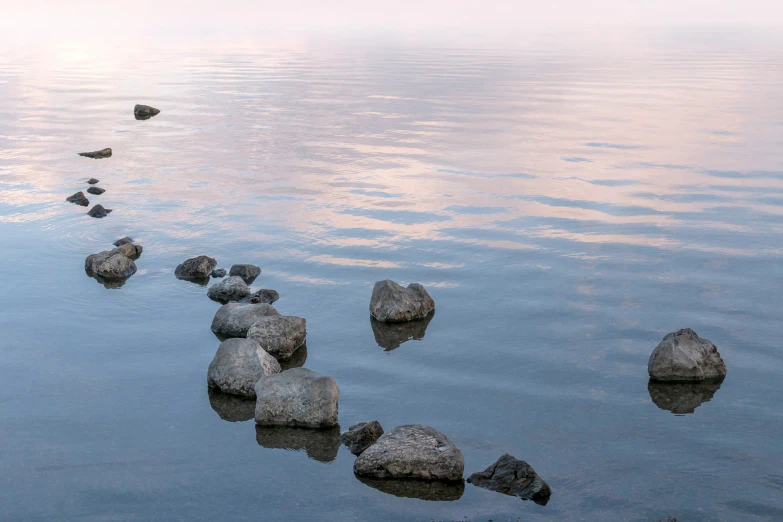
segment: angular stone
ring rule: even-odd
[[[247,338],[252,339],[259,343],[264,350],[277,359],[288,359],[299,348],[304,344],[306,336],[306,322],[304,318],[292,316],[283,316],[277,315],[261,317],[247,330]],[[261,305],[245,305],[249,306],[263,306]]]
[[[113,211],[111,209],[107,209],[99,204],[94,206],[89,210],[87,214],[92,217],[97,218],[102,218],[106,216]]]
[[[233,338],[222,342],[208,369],[208,386],[227,393],[249,397],[255,397],[255,383],[262,377],[281,372],[280,366],[276,359],[264,351],[255,341],[241,338]]]
[[[329,428],[319,429],[279,426],[266,426],[256,425],[256,440],[260,446],[271,449],[281,449],[299,451],[304,451],[309,458],[321,462],[330,462],[334,461],[338,453],[340,445],[339,432],[339,425]]]
[[[255,422],[260,425],[277,425],[316,428],[330,427],[337,425],[338,411],[339,389],[334,379],[304,368],[295,368],[259,379],[255,387],[256,399]]]
[[[221,269],[216,269],[212,270],[211,275],[211,277],[216,278],[222,278],[226,276],[228,272],[224,269],[220,268]]]
[[[370,304],[370,314],[379,321],[392,323],[423,319],[434,310],[435,304],[423,286],[417,283],[413,283],[404,288],[395,282],[390,280],[375,282]]]
[[[136,104],[134,108],[134,116],[136,120],[146,120],[160,113],[159,109],[149,106],[140,104]]]
[[[351,453],[355,455],[359,455],[369,447],[376,442],[379,437],[384,433],[382,427],[378,421],[372,421],[368,423],[363,422],[350,427],[347,432],[343,433],[340,438],[344,445],[348,446]]]
[[[716,347],[710,341],[700,338],[692,329],[682,329],[676,332],[669,333],[653,351],[648,359],[648,371],[650,378],[660,381],[680,382],[697,381],[712,379],[721,379],[727,374],[727,369]]]
[[[116,247],[120,247],[126,244],[130,244],[135,243],[133,239],[127,236],[117,240],[112,244]]]
[[[254,265],[248,264],[236,264],[231,267],[229,274],[231,276],[238,276],[242,278],[247,284],[252,284],[261,272],[260,267]]]
[[[81,156],[96,159],[106,158],[112,156],[112,148],[106,148],[101,150],[92,152],[87,152],[77,153]]]
[[[430,427],[421,425],[403,425],[383,434],[376,442],[359,455],[354,464],[354,471],[357,475],[379,478],[395,478],[454,481],[462,479],[464,470],[464,459],[462,454],[444,434]]]
[[[125,280],[135,273],[137,269],[134,260],[140,256],[143,249],[140,245],[135,245],[129,244],[122,247],[88,256],[85,261],[85,271],[92,277],[97,276],[106,281],[121,281]]]
[[[202,255],[187,260],[175,268],[175,276],[180,279],[191,280],[202,280],[208,278],[217,263],[216,259]]]
[[[474,473],[466,481],[482,488],[512,496],[517,496],[526,500],[532,500],[539,505],[546,505],[551,495],[551,488],[533,469],[527,462],[515,458],[509,454],[505,454],[484,471]]]
[[[93,185],[99,183],[99,180],[95,178],[91,178],[86,182],[89,184]]]
[[[251,304],[229,303],[224,305],[216,312],[211,325],[211,330],[215,333],[227,337],[246,337],[249,330],[253,324],[261,318],[267,316],[276,316],[280,314],[271,306],[267,304]]]
[[[272,304],[279,299],[279,294],[275,290],[265,289],[261,289],[240,300],[239,302],[245,302],[257,304],[258,303],[263,303]]]
[[[80,206],[85,206],[85,207],[89,205],[89,199],[85,196],[83,192],[80,191],[68,197],[67,196],[66,201],[76,204]]]
[[[238,301],[250,294],[250,290],[241,277],[233,276],[212,285],[208,290],[208,297],[213,300],[223,303],[227,303],[233,301]]]
[[[95,195],[100,195],[104,193],[106,189],[104,189],[92,186],[94,187],[89,187],[87,190],[88,193]]]

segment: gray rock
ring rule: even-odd
[[[213,300],[223,303],[227,303],[233,301],[237,301],[250,294],[250,289],[240,277],[232,276],[213,285],[208,290],[208,297]]]
[[[134,116],[136,120],[146,120],[160,113],[159,109],[149,106],[140,104],[136,104],[134,108]]]
[[[384,433],[382,427],[378,421],[372,421],[368,423],[363,422],[350,427],[347,432],[343,433],[340,438],[343,443],[348,446],[351,453],[355,455],[359,455],[369,447],[376,442],[379,437]]]
[[[278,300],[279,300],[279,294],[275,290],[265,289],[261,289],[251,294],[239,302],[247,302],[256,304],[259,303],[263,303],[272,304]]]
[[[96,159],[106,158],[112,156],[112,148],[106,148],[101,150],[92,152],[87,152],[77,153],[81,156]]]
[[[140,245],[127,244],[115,249],[88,256],[85,261],[85,271],[92,277],[97,276],[106,281],[124,281],[136,272],[137,269],[134,260],[140,256],[143,249]]]
[[[221,268],[222,269],[216,269],[212,270],[211,275],[211,277],[216,278],[222,278],[226,276],[227,275],[227,271],[226,270]]]
[[[208,386],[227,393],[255,398],[254,386],[261,377],[281,372],[280,366],[276,359],[264,351],[255,341],[241,338],[232,338],[221,343],[208,369]]]
[[[94,187],[89,187],[87,190],[88,193],[95,195],[100,195],[104,193],[106,189],[104,189],[92,186]]]
[[[551,488],[533,469],[527,462],[515,458],[509,454],[505,454],[484,471],[472,474],[466,481],[482,488],[512,496],[517,496],[525,500],[531,500],[540,505],[546,505],[551,495]]]
[[[404,288],[395,282],[390,280],[375,282],[370,304],[370,314],[379,321],[392,323],[423,319],[434,310],[435,304],[423,286],[417,283],[413,283]]]
[[[211,330],[215,333],[227,337],[246,337],[249,330],[253,324],[261,318],[267,316],[276,316],[280,314],[271,306],[267,304],[251,304],[229,303],[224,305],[216,312],[211,325]]]
[[[102,218],[106,216],[113,211],[111,209],[107,209],[99,204],[94,206],[89,210],[87,214],[92,217],[97,218]]]
[[[259,379],[255,387],[256,399],[255,422],[260,425],[276,425],[313,428],[323,428],[337,425],[339,393],[339,389],[334,379],[304,368],[295,368]]]
[[[710,341],[700,338],[692,329],[683,329],[676,332],[669,333],[650,355],[648,362],[648,371],[650,378],[660,381],[680,382],[722,379],[727,373],[726,367],[716,347]]]
[[[379,478],[397,478],[453,481],[462,479],[464,470],[464,459],[462,454],[445,435],[430,427],[421,425],[404,425],[385,433],[371,446],[361,453],[354,463],[354,472],[358,475]]]
[[[264,426],[256,425],[256,439],[258,444],[268,449],[281,449],[299,451],[304,451],[309,458],[321,462],[330,462],[334,461],[338,453],[340,445],[339,433],[340,435],[339,425],[329,428],[315,429],[279,426]]]
[[[247,338],[255,340],[271,355],[278,359],[288,359],[299,348],[304,344],[306,336],[306,322],[304,318],[292,316],[283,316],[278,315],[261,317],[247,330]],[[249,306],[263,306],[261,305],[245,305]]]
[[[675,414],[687,414],[694,413],[695,409],[702,404],[711,400],[721,385],[722,380],[712,380],[700,382],[668,382],[656,381],[651,379],[648,383],[648,392],[655,405],[664,410],[670,411]]]
[[[248,264],[236,264],[231,267],[229,274],[231,276],[238,276],[242,278],[247,284],[252,284],[261,272],[260,267],[254,265]]]
[[[292,354],[289,358],[285,359],[278,359],[282,371],[294,368],[302,367],[306,363],[308,352],[306,342]]]
[[[400,323],[386,323],[379,321],[373,317],[370,317],[371,327],[377,344],[385,349],[385,351],[390,351],[396,349],[402,344],[410,340],[419,340],[423,339],[428,325],[434,316],[434,312],[427,315],[424,319]]]
[[[86,182],[89,184],[93,185],[99,183],[99,180],[95,178],[91,178]]]
[[[246,397],[224,393],[214,388],[208,388],[209,401],[212,408],[222,419],[232,422],[241,422],[250,420],[254,417],[255,403],[255,398],[250,399]]]
[[[215,259],[207,256],[202,255],[187,260],[175,268],[175,276],[180,279],[191,280],[203,280],[208,278],[217,263]]]
[[[135,243],[133,239],[127,236],[117,240],[112,244],[117,247],[118,247],[122,246],[126,244],[130,244]]]
[[[358,480],[368,486],[384,493],[403,498],[412,498],[429,501],[454,501],[460,499],[464,492],[465,485],[464,481],[448,481],[428,480],[376,478],[357,476]]]
[[[66,201],[85,207],[89,205],[89,199],[85,196],[83,192],[80,191],[68,197],[67,196]]]

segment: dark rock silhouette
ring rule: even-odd
[[[260,267],[250,264],[235,264],[230,268],[229,275],[241,277],[248,285],[253,283],[256,278],[260,275],[261,271]]]
[[[546,505],[551,495],[551,488],[533,469],[527,462],[515,458],[509,454],[505,454],[484,471],[474,473],[466,481],[482,488],[512,496],[517,496],[525,500],[531,500],[540,505]]]
[[[175,276],[180,279],[193,281],[196,282],[209,281],[209,277],[218,262],[213,258],[202,255],[187,260],[176,267],[175,272]]]
[[[86,182],[89,184],[93,185],[99,183],[99,180],[95,178],[91,178]]]
[[[113,211],[110,209],[105,209],[102,205],[98,204],[88,211],[88,215],[95,218],[102,218],[106,216]]]
[[[227,271],[226,270],[221,268],[222,269],[214,269],[211,273],[211,277],[216,278],[222,278],[226,276],[227,275]]]
[[[377,344],[382,347],[388,352],[397,348],[402,344],[410,340],[419,340],[424,338],[428,325],[434,316],[434,311],[423,319],[419,320],[400,323],[386,323],[379,321],[373,317],[370,317],[371,327]]]
[[[160,113],[159,109],[149,106],[140,104],[136,104],[134,108],[134,116],[136,120],[146,120]]]
[[[68,197],[67,196],[66,201],[85,207],[89,205],[89,199],[85,196],[83,192],[80,191]]]
[[[695,409],[704,403],[710,401],[722,384],[723,379],[691,383],[677,383],[656,381],[651,379],[648,383],[648,391],[654,404],[661,409],[677,414],[687,414],[694,413]]]
[[[431,501],[455,501],[460,499],[464,492],[465,485],[464,481],[451,481],[445,482],[441,481],[406,479],[380,479],[356,475],[358,480],[368,486],[384,493],[398,497],[409,498]]]
[[[261,289],[240,300],[239,303],[250,303],[255,304],[264,303],[271,304],[275,302],[279,299],[279,293],[274,290],[268,289]]]
[[[107,158],[112,156],[112,148],[106,148],[101,150],[92,152],[87,152],[77,153],[81,156],[96,159]]]
[[[125,244],[129,244],[135,243],[133,239],[127,236],[117,240],[113,243],[114,246],[119,247]]]
[[[306,362],[308,353],[307,352],[307,347],[305,343],[294,352],[289,358],[285,359],[278,359],[278,364],[279,362],[282,371],[290,369],[302,367]]]
[[[95,195],[100,195],[104,193],[105,189],[93,186],[94,187],[89,187],[87,190],[88,193]]]
[[[208,393],[210,404],[213,409],[222,419],[232,422],[238,422],[247,421],[253,418],[255,407],[255,400],[240,396],[227,394],[212,388],[208,388]]]
[[[340,445],[340,430],[339,425],[322,429],[315,429],[275,426],[260,426],[256,425],[256,439],[258,444],[266,448],[304,451],[310,459],[322,462],[331,462],[336,458]]]
[[[342,434],[340,438],[343,444],[349,447],[349,451],[353,454],[358,456],[371,445],[375,443],[384,432],[382,427],[378,421],[372,421],[368,422],[364,422],[351,426],[346,432]]]

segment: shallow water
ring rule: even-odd
[[[509,46],[438,45],[401,41],[311,40],[213,45],[85,46],[70,42],[0,50],[0,300],[0,501],[4,520],[611,520],[652,521],[668,515],[686,521],[783,520],[783,402],[780,310],[783,306],[783,57],[779,40],[762,34],[722,35],[642,34],[603,44],[589,39],[570,45],[556,35]],[[264,269],[254,286],[279,291],[278,311],[308,319],[306,367],[336,377],[341,390],[340,427],[377,418],[387,430],[408,423],[426,423],[445,433],[464,452],[467,474],[484,469],[506,451],[529,462],[554,490],[546,507],[474,487],[416,489],[360,482],[352,474],[353,457],[332,432],[256,431],[247,404],[208,394],[205,373],[219,343],[208,327],[218,304],[206,298],[206,288],[173,278],[174,266],[199,253],[215,256],[221,267],[254,262]],[[666,333],[687,326],[717,344],[730,371],[719,389],[647,390],[646,357]],[[367,308],[373,282],[384,278],[426,284],[438,307],[430,323],[386,332],[370,322]],[[107,289],[83,272],[83,258],[128,234],[145,246],[138,272],[120,289]],[[86,217],[85,208],[64,202],[93,176],[107,193],[89,199],[115,211],[103,220]],[[157,106],[162,114],[143,122],[132,118],[136,102]],[[75,153],[112,147],[113,157],[93,161]]]

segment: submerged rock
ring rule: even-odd
[[[106,216],[113,211],[110,209],[105,209],[102,205],[98,204],[91,208],[87,214],[92,217],[97,218],[102,218]]]
[[[429,501],[453,501],[458,500],[463,496],[465,485],[464,481],[448,481],[430,480],[375,478],[363,476],[357,476],[358,480],[368,486],[384,493],[403,498],[412,498]]]
[[[653,351],[648,360],[648,371],[650,378],[660,381],[680,382],[722,379],[727,374],[727,369],[716,347],[710,341],[700,338],[692,329],[682,329],[676,332],[669,333]]]
[[[368,423],[363,422],[349,427],[348,431],[342,434],[340,438],[343,444],[349,447],[350,452],[355,455],[359,455],[377,441],[377,440],[384,432],[382,427],[378,421],[372,421]]]
[[[126,244],[130,244],[135,243],[133,239],[127,236],[117,240],[112,244],[117,247],[118,247],[122,246]]]
[[[85,261],[85,270],[89,276],[93,277],[98,276],[104,281],[121,281],[123,282],[136,272],[137,269],[134,260],[140,256],[143,249],[140,245],[135,245],[129,244],[109,251],[105,251],[88,256]]]
[[[404,288],[395,282],[390,280],[378,281],[374,286],[370,304],[370,314],[379,321],[394,323],[423,319],[434,310],[435,304],[423,286],[417,283],[413,283]]]
[[[283,359],[277,359],[281,367],[281,372],[289,369],[302,367],[306,363],[308,352],[306,342],[292,354],[289,358]]]
[[[247,331],[247,338],[255,340],[271,355],[278,359],[288,359],[299,348],[304,344],[306,335],[306,322],[304,318],[293,316],[287,316],[274,315],[259,318]],[[268,305],[245,305],[249,306],[270,306]]]
[[[251,304],[229,303],[224,305],[216,312],[211,325],[211,330],[215,333],[227,337],[246,337],[249,330],[253,324],[261,318],[267,316],[278,316],[279,314],[273,307],[267,304]]]
[[[272,304],[278,300],[279,300],[279,294],[275,290],[265,289],[261,289],[240,300],[239,302],[245,302],[257,304],[258,303],[263,303]]]
[[[677,414],[687,414],[694,413],[695,409],[705,402],[710,401],[721,385],[723,379],[700,382],[688,382],[684,383],[655,381],[651,379],[648,383],[648,392],[655,405],[662,409]]]
[[[222,269],[216,269],[212,270],[211,275],[211,277],[216,278],[222,278],[226,276],[227,275],[227,271],[226,270],[221,268]]]
[[[250,290],[241,277],[232,276],[213,285],[208,290],[208,297],[213,300],[223,303],[234,301],[238,301],[242,298],[250,295]]]
[[[112,148],[106,148],[101,150],[92,152],[87,152],[77,153],[81,156],[96,159],[106,158],[112,156]]]
[[[398,478],[454,481],[462,479],[464,470],[464,459],[462,454],[444,434],[430,427],[421,425],[403,425],[383,434],[376,442],[359,455],[354,464],[354,471],[357,475],[379,478]]]
[[[88,193],[95,195],[99,195],[104,194],[105,190],[101,188],[92,186],[94,187],[89,187],[87,190]]]
[[[160,113],[159,109],[149,106],[140,104],[136,104],[134,108],[134,116],[136,120],[146,120]]]
[[[214,388],[208,388],[208,392],[210,404],[213,410],[224,420],[232,422],[238,422],[247,421],[253,418],[255,407],[255,398],[251,399],[243,396],[235,395],[224,393]]]
[[[321,462],[330,462],[334,461],[338,453],[340,445],[339,433],[340,434],[339,426],[320,429],[314,429],[278,426],[264,426],[256,425],[256,440],[260,446],[271,449],[280,449],[300,451],[304,451],[309,458]]]
[[[427,328],[434,315],[434,311],[423,319],[401,323],[386,323],[379,321],[373,317],[370,317],[371,327],[377,344],[382,347],[388,352],[397,348],[402,344],[410,340],[421,340],[424,336]]]
[[[99,183],[99,180],[95,178],[91,178],[86,182],[89,184],[93,185]]]
[[[540,505],[546,505],[551,495],[551,488],[533,469],[527,462],[515,458],[509,454],[505,454],[484,471],[472,474],[466,481],[482,488],[512,496],[517,496],[525,500],[531,500]]]
[[[208,279],[217,262],[214,258],[202,255],[187,260],[175,268],[175,276],[180,279],[189,280],[196,280],[196,281]]]
[[[85,207],[89,205],[89,199],[85,196],[83,192],[80,191],[68,197],[67,196],[66,201]]]
[[[255,387],[256,399],[255,422],[260,425],[277,425],[314,428],[337,426],[339,390],[335,379],[304,368],[295,368],[259,379]]]
[[[231,267],[229,274],[231,276],[238,276],[242,278],[247,284],[252,284],[261,272],[260,267],[250,264],[236,264]]]
[[[255,398],[255,384],[262,377],[281,372],[280,366],[276,359],[263,350],[255,341],[241,338],[232,338],[221,343],[208,369],[208,386],[227,393]]]

